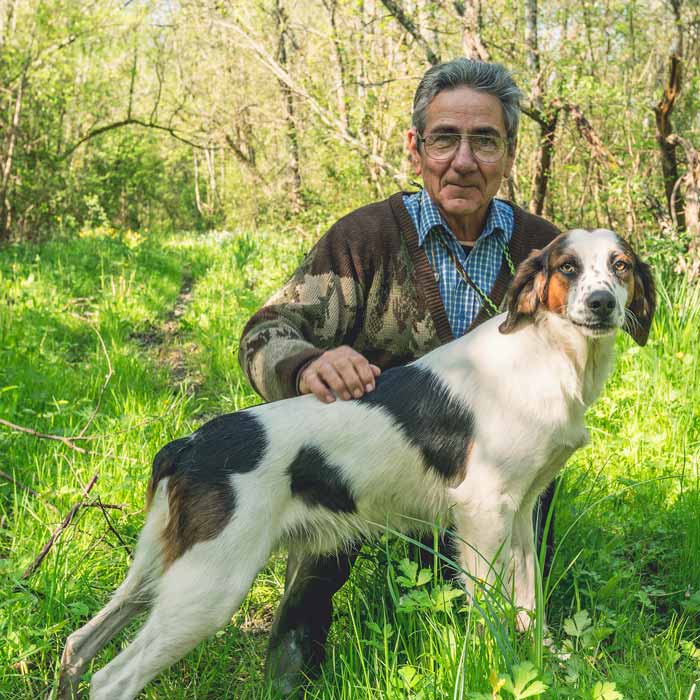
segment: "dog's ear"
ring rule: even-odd
[[[643,262],[635,254],[634,271],[634,293],[631,301],[628,305],[627,316],[624,328],[640,346],[646,345],[656,306],[656,298],[655,285],[650,266]]]
[[[506,319],[499,327],[499,331],[504,334],[508,334],[514,330],[521,319],[533,316],[540,305],[545,302],[547,290],[548,248],[542,250],[533,250],[525,261],[520,264],[509,288],[506,300],[506,307],[507,315]]]

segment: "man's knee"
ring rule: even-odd
[[[304,682],[304,676],[314,676],[325,657],[324,647],[332,619],[332,597],[347,580],[359,550],[359,546],[351,552],[315,557],[298,551],[290,550],[284,596],[276,613],[270,637],[267,661],[267,674],[279,691],[287,694]]]

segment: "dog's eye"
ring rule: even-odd
[[[567,274],[573,274],[576,270],[576,266],[571,262],[565,262],[560,265],[559,269],[562,273]]]
[[[621,260],[618,260],[613,263],[613,267],[616,272],[623,272],[627,270],[630,266],[626,261],[619,259]]]

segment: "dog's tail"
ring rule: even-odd
[[[152,470],[152,474],[147,487],[146,498],[146,510],[150,511],[158,485],[162,479],[172,475],[176,469],[177,457],[188,442],[188,438],[182,438],[173,441],[164,446],[156,455],[153,462]]]

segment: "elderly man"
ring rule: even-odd
[[[532,249],[543,247],[559,233],[553,225],[495,196],[513,166],[518,130],[520,92],[507,71],[499,65],[459,59],[432,67],[421,80],[415,95],[412,122],[406,142],[415,173],[421,176],[425,187],[417,193],[396,193],[384,201],[368,205],[342,218],[322,237],[288,283],[253,316],[243,331],[238,358],[253,387],[268,401],[311,392],[324,402],[357,398],[372,390],[382,369],[411,361],[474,328],[498,309],[516,267]],[[289,693],[302,679],[302,673],[313,673],[322,661],[332,613],[332,596],[348,578],[355,555],[308,558],[301,552],[289,551],[285,594],[273,624],[267,669],[279,689]]]

